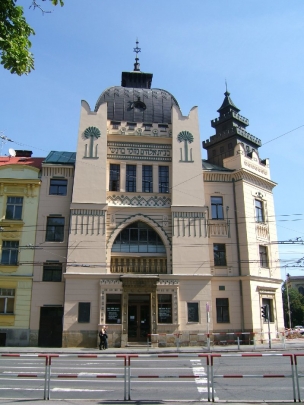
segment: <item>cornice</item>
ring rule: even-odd
[[[270,180],[262,177],[258,175],[243,168],[233,172],[227,173],[219,172],[221,171],[215,172],[203,171],[204,181],[207,182],[224,182],[229,183],[233,181],[245,181],[253,185],[261,187],[270,191],[278,184]]]

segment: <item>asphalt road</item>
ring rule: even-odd
[[[114,354],[104,354],[99,358],[85,357],[80,358],[72,354],[61,354],[62,357],[52,359],[50,371],[50,404],[60,400],[66,400],[69,405],[75,403],[85,405],[86,401],[91,405],[97,403],[110,403],[115,404],[126,403],[123,399],[130,399],[137,404],[156,404],[185,403],[190,402],[194,404],[208,401],[207,359],[195,353],[158,354],[142,353],[137,356],[135,352],[130,360],[130,385],[124,386],[125,359]],[[243,357],[238,353],[217,353],[213,360],[214,401],[221,402],[243,403],[250,401],[254,402],[281,401],[292,403],[294,396],[292,380],[292,370],[289,356],[283,356],[279,353],[269,351],[258,357]],[[35,355],[29,356],[24,353],[23,357],[0,357],[0,404],[12,404],[29,401],[37,405],[44,402],[45,388],[45,358]],[[298,358],[298,372],[304,376],[304,356]],[[301,388],[301,396],[304,397],[304,389]]]

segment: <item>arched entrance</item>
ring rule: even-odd
[[[113,243],[111,251],[111,273],[120,273],[123,286],[123,324],[122,326],[128,342],[141,342],[146,341],[149,334],[155,332],[156,322],[156,317],[155,312],[150,308],[155,308],[156,302],[156,286],[158,279],[158,274],[167,274],[167,262],[166,249],[162,240],[156,231],[150,226],[142,221],[135,221],[124,228],[116,237]]]

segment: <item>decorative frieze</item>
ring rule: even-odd
[[[136,143],[116,142],[108,141],[107,156],[108,159],[131,160],[157,161],[166,162],[172,162],[172,156],[171,145],[154,144],[144,143]]]
[[[116,195],[108,195],[107,200],[107,204],[110,206],[127,206],[152,207],[156,207],[167,208],[171,206],[171,198],[167,196],[148,195],[142,196],[143,195],[131,196],[123,194],[119,195],[115,194]]]
[[[133,273],[156,274],[167,274],[167,262],[166,258],[152,257],[111,257],[111,273]]]

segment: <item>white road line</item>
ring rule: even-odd
[[[203,367],[200,359],[193,359],[195,360],[190,360],[192,365],[193,374],[200,376],[194,379],[197,385],[197,389],[199,393],[206,393],[208,392],[207,379],[207,374],[205,370],[205,367]],[[218,397],[215,397],[215,400],[218,400]],[[205,398],[201,398],[202,401]]]

